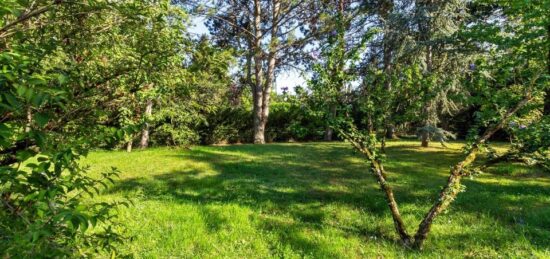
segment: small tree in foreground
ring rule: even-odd
[[[520,1],[511,1],[506,3],[496,2],[492,5],[486,1],[480,1],[475,4],[485,5],[489,4],[494,14],[510,23],[488,23],[487,20],[473,21],[470,26],[459,35],[466,38],[467,45],[473,42],[475,46],[468,46],[478,51],[477,62],[464,78],[462,82],[470,91],[470,95],[466,97],[471,105],[479,107],[476,113],[477,126],[471,129],[468,144],[464,147],[464,158],[451,167],[447,181],[431,208],[422,219],[414,235],[409,234],[403,221],[392,189],[387,180],[381,153],[375,135],[361,132],[351,119],[342,117],[335,120],[333,126],[343,138],[352,144],[355,149],[365,156],[370,166],[370,171],[377,180],[386,198],[398,236],[405,246],[421,249],[429,234],[435,218],[448,207],[465,188],[461,183],[463,177],[472,175],[491,164],[506,160],[497,158],[513,154],[523,154],[528,153],[543,157],[547,155],[548,138],[543,130],[548,129],[546,117],[534,120],[531,131],[520,131],[509,129],[517,138],[516,142],[505,155],[489,160],[482,165],[475,164],[481,154],[491,150],[487,142],[496,132],[509,127],[510,123],[541,111],[544,103],[544,94],[549,88],[549,61],[545,59],[550,47],[545,29],[550,22],[542,13],[545,8],[543,4],[531,4]],[[422,133],[429,136],[433,129],[425,129]]]
[[[374,175],[385,195],[394,223],[395,228],[402,242],[406,246],[411,246],[415,248],[421,249],[430,231],[434,219],[452,203],[460,192],[464,189],[461,183],[462,177],[472,174],[471,166],[483,151],[487,141],[494,133],[503,128],[510,119],[520,109],[528,103],[531,98],[531,94],[529,94],[515,106],[507,111],[500,120],[485,130],[483,134],[470,143],[465,149],[465,155],[463,159],[452,167],[446,184],[439,194],[439,197],[425,216],[421,222],[414,236],[409,234],[400,214],[397,202],[392,189],[386,179],[386,172],[383,166],[381,153],[377,145],[376,135],[372,134],[365,134],[361,132],[350,122],[342,123],[335,128],[342,137],[353,145],[355,149],[365,156],[370,165],[370,172]]]

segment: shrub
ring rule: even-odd
[[[72,148],[49,154],[43,154],[33,153],[27,150],[17,153],[19,164],[15,166],[5,166],[0,169],[0,188],[2,208],[0,212],[0,250],[4,256],[31,257],[48,255],[52,257],[75,256],[82,256],[105,252],[115,252],[113,245],[124,240],[111,226],[116,215],[114,208],[121,204],[128,205],[124,202],[83,202],[84,197],[93,197],[100,192],[101,188],[107,187],[107,182],[112,182],[117,175],[116,169],[103,173],[101,179],[95,179],[87,176],[87,168],[80,167],[77,160],[84,154],[82,150]],[[33,161],[28,162],[23,165],[23,161]]]

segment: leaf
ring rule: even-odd
[[[30,151],[31,150],[24,150],[17,152],[16,155],[17,160],[22,162],[25,161],[31,157],[32,157],[36,154],[35,153]]]
[[[46,83],[46,82],[45,78],[39,75],[33,75],[28,81],[29,84],[34,85],[42,85]]]
[[[36,242],[38,240],[39,236],[40,233],[38,231],[34,231],[33,233],[32,231],[32,242]]]
[[[50,120],[50,116],[48,114],[44,113],[35,113],[33,117],[34,120],[40,128],[44,127],[49,121]]]
[[[27,93],[28,88],[24,86],[20,85],[18,86],[16,86],[16,91],[18,96],[22,97],[25,96],[26,91]]]
[[[41,93],[36,93],[38,94],[34,94],[32,99],[29,99],[29,100],[33,105],[37,107],[43,105],[46,101],[47,100],[46,95],[45,95]]]
[[[66,84],[68,81],[68,76],[67,76],[64,74],[59,74],[57,77],[58,81],[61,85]]]
[[[21,105],[21,103],[10,93],[5,93],[4,95],[9,105],[7,108],[8,108],[11,110],[18,110]]]

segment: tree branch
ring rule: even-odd
[[[526,96],[515,106],[507,111],[507,112],[500,121],[500,122],[487,129],[483,135],[475,141],[464,159],[455,165],[451,170],[446,184],[439,194],[439,199],[437,200],[421,222],[415,235],[413,247],[417,249],[421,249],[431,228],[434,218],[449,206],[454,200],[461,190],[461,186],[460,182],[465,168],[472,164],[476,159],[480,151],[480,146],[486,142],[493,134],[502,128],[515,113],[529,102],[532,97],[529,91]]]
[[[16,20],[11,22],[0,28],[0,39],[5,37],[7,32],[13,27],[28,20],[32,18],[40,15],[48,11],[52,6],[57,5],[63,3],[63,0],[55,0],[52,4],[45,6],[39,8],[32,11],[26,12],[20,15]]]

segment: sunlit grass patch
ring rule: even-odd
[[[379,191],[376,181],[369,175],[364,160],[345,143],[293,143],[283,144],[194,147],[190,150],[161,148],[129,153],[104,151],[92,153],[84,163],[92,165],[94,173],[116,165],[121,171],[121,179],[100,199],[117,199],[128,197],[136,201],[133,207],[121,210],[121,225],[127,227],[131,239],[120,249],[139,258],[218,258],[304,258],[428,257],[550,257],[550,177],[533,168],[517,173],[513,164],[501,165],[510,169],[511,174],[504,174],[496,168],[487,173],[465,181],[466,193],[461,193],[453,206],[435,222],[432,234],[427,241],[425,251],[418,252],[405,249],[398,243],[383,194]],[[452,164],[460,160],[462,143],[453,142],[448,149],[439,147],[435,142],[432,148],[422,149],[418,141],[393,141],[388,143],[386,167],[404,218],[411,233],[436,198]]]

